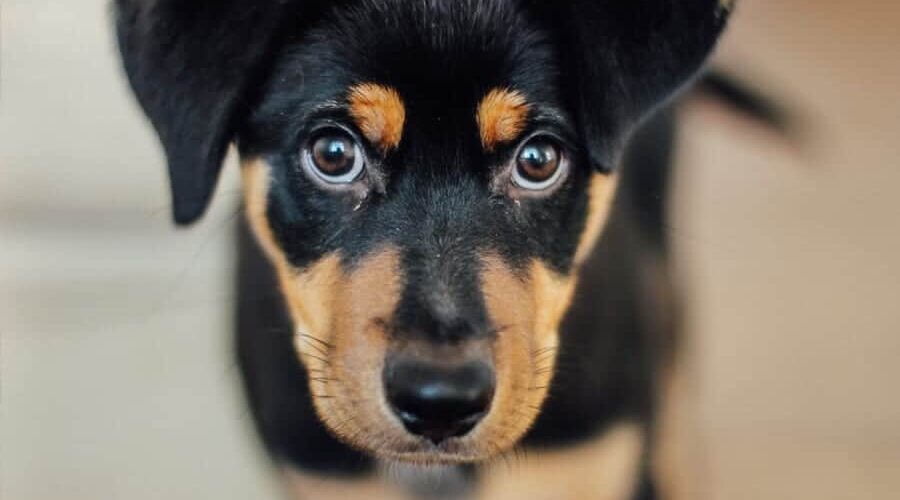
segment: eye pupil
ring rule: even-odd
[[[349,138],[339,135],[324,135],[315,140],[312,150],[313,161],[316,168],[326,175],[331,176],[339,176],[347,173],[352,170],[356,159],[356,154],[354,145]]]

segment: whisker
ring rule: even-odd
[[[531,354],[536,357],[546,353],[554,351],[558,349],[558,346],[549,346],[547,347],[546,347],[534,350]]]
[[[496,327],[489,332],[489,335],[497,335],[506,331],[510,328],[510,325],[501,325]]]
[[[330,354],[324,348],[318,345],[313,343],[306,339],[301,339],[304,340],[309,347],[315,350],[324,356],[328,356]]]
[[[552,351],[551,351],[535,357],[532,359],[533,363],[538,364],[548,360],[553,359],[556,353]]]
[[[298,332],[299,337],[300,336],[316,342],[327,348],[333,348],[334,345],[323,340],[313,335],[306,333],[302,332]]]
[[[315,355],[305,351],[304,350],[301,354],[304,356],[311,357],[309,358],[315,359],[323,363],[328,366],[331,366],[331,362],[326,359]]]

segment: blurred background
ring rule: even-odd
[[[900,487],[900,247],[900,3],[881,0],[743,0],[714,64],[779,105],[790,119],[786,135],[734,114],[717,102],[690,95],[684,102],[670,232],[687,309],[686,375],[677,402],[677,456],[688,466],[683,485],[689,498],[738,500],[898,498]],[[268,472],[239,393],[231,348],[232,232],[240,199],[235,164],[228,165],[211,213],[189,232],[172,227],[161,152],[127,88],[117,60],[105,0],[3,0],[0,16],[0,499],[13,500],[277,498],[278,487]]]

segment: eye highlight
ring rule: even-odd
[[[556,141],[547,136],[536,136],[525,141],[520,147],[516,154],[511,177],[513,184],[526,190],[537,191],[545,190],[555,184],[562,175],[566,164],[562,151]]]
[[[315,176],[326,183],[337,185],[351,183],[359,178],[362,173],[365,162],[363,152],[355,139],[348,133],[337,128],[330,128],[319,132],[312,136],[303,152],[303,164]]]

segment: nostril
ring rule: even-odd
[[[428,420],[460,420],[484,411],[490,402],[490,396],[487,385],[461,384],[457,381],[437,378],[430,380],[419,378],[410,381],[407,385],[403,382],[392,384],[394,390],[389,397],[392,403],[401,411],[412,414],[421,419]]]
[[[461,365],[449,367],[413,361],[398,361],[388,364],[385,373],[385,386],[388,400],[392,408],[409,432],[426,437],[436,443],[452,437],[462,436],[470,431],[486,413],[489,408],[494,390],[494,376],[490,367],[480,362],[472,362]]]

